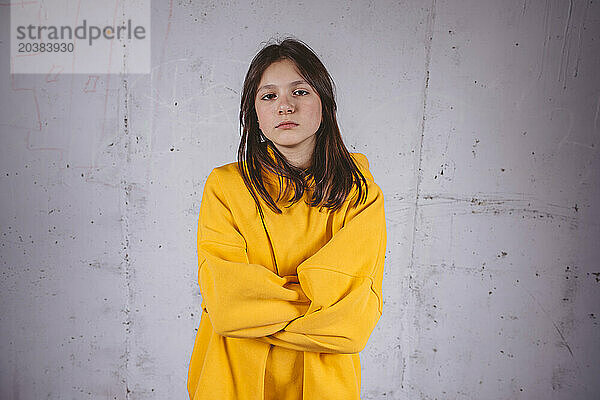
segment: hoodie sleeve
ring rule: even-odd
[[[254,337],[265,336],[281,330],[292,320],[301,316],[308,310],[309,301],[300,286],[297,276],[279,276],[262,265],[249,263],[246,250],[246,242],[238,229],[225,197],[220,188],[217,173],[213,169],[205,184],[200,209],[197,243],[198,257],[198,275],[203,307],[207,312],[215,332],[223,336],[238,337]]]
[[[347,209],[343,227],[318,251],[298,266],[297,271],[301,287],[311,302],[306,314],[293,320],[280,331],[257,340],[295,350],[328,353],[356,353],[363,350],[382,313],[382,283],[386,245],[386,232],[383,194],[379,187],[371,180],[367,179],[368,185],[368,197],[365,203]]]

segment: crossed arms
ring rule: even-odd
[[[382,284],[386,238],[385,220],[382,191],[371,181],[366,202],[345,210],[344,226],[317,252],[297,266],[297,275],[280,277],[262,265],[249,263],[246,251],[246,241],[237,229],[228,201],[219,184],[218,177],[213,169],[205,184],[200,211],[198,231],[199,282],[204,305],[215,332],[223,336],[253,339],[294,350],[328,353],[358,353],[364,348],[382,313]]]

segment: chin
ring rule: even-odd
[[[297,138],[287,137],[289,138],[277,138],[276,140],[272,140],[273,143],[279,146],[283,146],[287,147],[294,146],[300,144],[304,140],[300,140]]]
[[[288,148],[292,148],[298,145],[299,145],[300,142],[290,142],[285,141],[281,142],[274,142],[275,145],[281,147]]]
[[[293,145],[300,144],[308,140],[310,140],[312,135],[303,135],[299,133],[295,132],[290,132],[289,134],[281,135],[280,136],[275,139],[277,139],[277,143],[284,145]]]

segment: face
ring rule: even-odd
[[[315,146],[315,134],[321,124],[322,116],[321,100],[317,93],[304,79],[299,73],[292,61],[285,59],[273,63],[264,71],[259,84],[255,102],[255,106],[260,128],[264,135],[271,140],[281,153],[292,158],[299,159],[310,157]],[[278,125],[285,121],[293,121],[291,125]]]

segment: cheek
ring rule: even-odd
[[[313,104],[312,110],[313,120],[315,121],[315,125],[318,127],[320,125],[322,118],[322,106],[319,100]]]
[[[259,104],[256,104],[255,107],[256,114],[259,121],[259,125],[261,125],[265,122],[266,116],[265,112],[262,107],[261,108]]]

